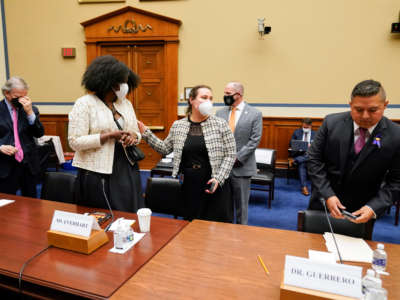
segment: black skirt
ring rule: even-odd
[[[206,193],[207,185],[208,180],[211,178],[211,170],[208,168],[184,168],[183,171],[184,178],[182,187],[183,191],[181,202],[183,206],[185,214],[184,218],[187,220],[200,219],[213,221],[228,222],[232,223],[233,219],[233,204],[231,198],[231,192],[229,183],[227,178],[223,186],[218,186],[217,190],[212,194]]]
[[[113,210],[117,210],[129,212],[135,212],[140,208],[144,208],[144,202],[142,194],[140,175],[139,167],[137,163],[132,167],[126,157],[123,149],[121,143],[116,143],[115,146],[112,174],[104,174],[90,171],[83,169],[79,169],[75,186],[75,198],[78,205],[109,209],[104,194],[105,193]]]

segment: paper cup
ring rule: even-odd
[[[142,208],[137,211],[137,214],[139,223],[140,231],[143,232],[149,232],[150,230],[150,224],[152,211],[148,208]]]

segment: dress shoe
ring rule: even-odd
[[[303,195],[308,196],[309,194],[308,188],[305,186],[301,188],[303,189],[301,191]]]

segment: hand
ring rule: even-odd
[[[19,98],[19,104],[20,102],[22,106],[27,115],[32,115],[30,114],[34,113],[32,107],[32,103],[31,99],[27,96],[24,96]]]
[[[131,146],[137,143],[138,139],[136,135],[136,134],[128,132],[123,134],[122,135],[119,141],[121,142],[124,147]]]
[[[236,158],[233,166],[235,168],[243,166],[242,165],[242,163]]]
[[[334,218],[342,219],[344,218],[341,213],[340,209],[345,209],[345,206],[342,205],[339,199],[335,196],[331,196],[326,200],[326,204],[329,211]]]
[[[138,120],[137,122],[139,129],[140,133],[143,134],[148,128],[144,123]]]
[[[3,145],[1,146],[0,147],[0,152],[6,155],[12,156],[13,154],[14,156],[17,151],[17,148],[13,147],[15,146],[7,145]]]
[[[368,222],[371,218],[373,218],[375,214],[374,212],[371,208],[367,206],[363,206],[358,210],[352,213],[353,215],[358,216],[356,220],[350,220],[355,223],[364,223]]]
[[[116,130],[118,131],[114,131],[106,132],[101,134],[100,137],[101,144],[103,144],[110,139],[114,139],[118,141],[120,140],[123,135],[124,134],[128,134],[128,132],[124,131]]]
[[[205,192],[209,194],[213,194],[215,192],[219,185],[218,181],[214,178],[212,178],[206,183],[209,185],[213,183],[214,181],[215,183],[214,188],[211,190],[206,189]]]

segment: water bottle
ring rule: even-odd
[[[384,249],[384,245],[380,243],[377,245],[377,249],[374,250],[373,255],[372,264],[372,268],[376,271],[385,271],[387,263],[387,255]]]
[[[123,249],[124,243],[124,231],[122,226],[120,225],[119,224],[114,232],[114,247],[117,249]]]

